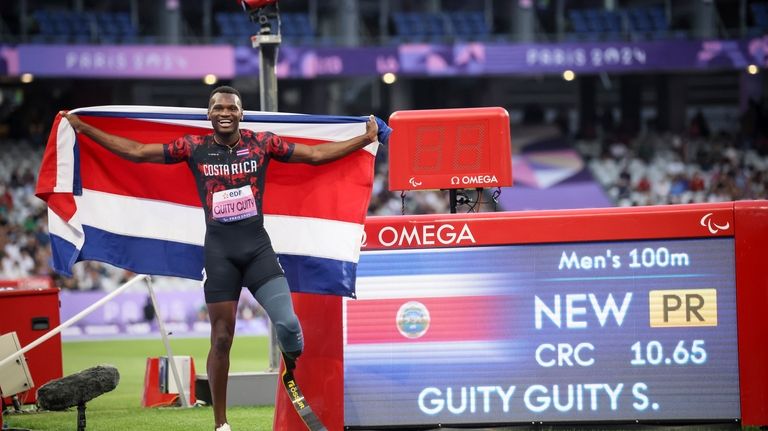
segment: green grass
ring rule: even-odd
[[[189,408],[141,408],[141,402],[146,362],[147,357],[165,356],[165,348],[160,338],[149,340],[134,340],[69,342],[63,343],[63,360],[64,376],[96,365],[107,364],[115,366],[120,372],[120,383],[114,391],[104,394],[88,403],[86,413],[88,431],[130,431],[135,430],[154,431],[176,431],[205,430],[213,428],[213,413],[209,406]],[[77,430],[77,412],[74,408],[64,412],[28,412],[3,416],[4,425],[15,428],[25,428],[33,430]],[[236,337],[231,356],[231,372],[262,371],[268,369],[268,337]],[[232,407],[228,409],[228,418],[234,429],[261,430],[267,431],[272,429],[273,407]],[[205,364],[208,348],[208,339],[171,339],[171,347],[174,355],[193,356],[197,374],[205,374]]]

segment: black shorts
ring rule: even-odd
[[[277,277],[284,276],[260,216],[245,221],[228,224],[208,223],[206,232],[204,248],[205,266],[203,277],[203,283],[206,303],[238,300],[243,286],[253,292],[266,282]]]

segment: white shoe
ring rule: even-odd
[[[221,427],[216,428],[216,431],[231,431],[231,427],[226,423],[220,426]]]

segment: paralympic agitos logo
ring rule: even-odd
[[[711,234],[717,234],[720,230],[725,231],[730,228],[730,223],[726,222],[723,224],[719,224],[712,221],[712,217],[713,213],[709,212],[702,217],[700,221],[700,225],[707,228]]]

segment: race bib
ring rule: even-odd
[[[241,220],[258,215],[255,199],[250,186],[247,185],[240,188],[220,191],[213,194],[212,205],[212,218],[218,221],[226,223]]]

